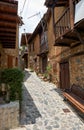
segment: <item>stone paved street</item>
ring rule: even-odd
[[[63,99],[62,95],[59,89],[56,88],[56,85],[55,85],[51,83],[42,81],[42,79],[38,78],[35,72],[28,72],[27,70],[25,71],[26,75],[24,82],[23,89],[23,100],[22,111],[21,128],[15,129],[16,130],[84,130],[84,124],[83,119],[80,118],[72,108],[67,104],[69,103],[64,102]]]

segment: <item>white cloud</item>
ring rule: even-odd
[[[22,15],[21,15],[23,18],[24,25],[20,28],[20,36],[23,31],[24,34],[24,29],[26,29],[26,32],[31,33],[32,33],[40,20],[43,16],[43,15],[46,11],[47,9],[44,5],[45,0],[26,0],[26,1]],[[19,15],[21,10],[22,12],[23,5],[25,0],[18,0],[19,2],[19,10],[18,8]],[[29,19],[27,18],[34,15],[35,14],[37,13],[40,12],[41,16],[37,15],[33,17],[32,17]]]
[[[23,19],[23,20],[27,27],[27,23],[28,24],[32,27],[32,31],[34,26],[31,26],[35,24],[36,25],[38,21],[39,18],[40,20],[40,16],[35,16],[30,19],[27,18],[39,12],[41,13],[41,18],[46,11],[47,10],[45,6],[44,5],[45,0],[26,0],[26,1],[22,15]],[[23,0],[19,0],[19,14],[21,10],[22,12],[23,5],[25,0],[21,1]],[[32,22],[33,21],[35,22]]]

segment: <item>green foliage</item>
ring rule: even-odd
[[[45,79],[46,78],[48,77],[48,73],[44,72],[46,73],[43,74]]]
[[[46,68],[47,73],[51,73],[50,72],[52,68],[51,64],[50,66],[49,64]]]
[[[51,81],[51,75],[52,77],[51,72],[52,66],[50,65],[49,64],[46,68],[46,72],[44,74],[44,78],[49,79],[47,80]]]
[[[22,99],[22,84],[24,76],[23,72],[17,68],[14,68],[10,69],[6,69],[2,70],[1,75],[1,82],[6,84],[10,86],[10,90],[9,88],[10,94],[10,100],[13,101],[17,100],[17,98],[20,102]]]

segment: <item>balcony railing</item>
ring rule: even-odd
[[[55,32],[56,38],[60,37],[61,36],[65,33],[71,28],[70,25],[70,8],[68,7],[65,11],[60,18],[55,24]]]
[[[46,51],[47,49],[48,51],[48,40],[47,35],[47,31],[45,31],[41,37],[40,52],[41,53],[42,53]]]
[[[41,53],[47,51],[48,49],[48,43],[46,42],[40,46],[40,51]]]
[[[67,8],[62,15],[57,21],[55,24],[55,35],[56,39],[62,36],[72,28],[74,27],[74,16],[75,12],[74,14],[75,10],[75,8],[76,4],[81,0],[72,0],[72,5],[68,7]]]

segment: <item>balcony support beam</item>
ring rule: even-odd
[[[76,28],[75,30],[76,34],[79,39],[82,45],[83,43],[84,45],[84,41],[79,32]]]

